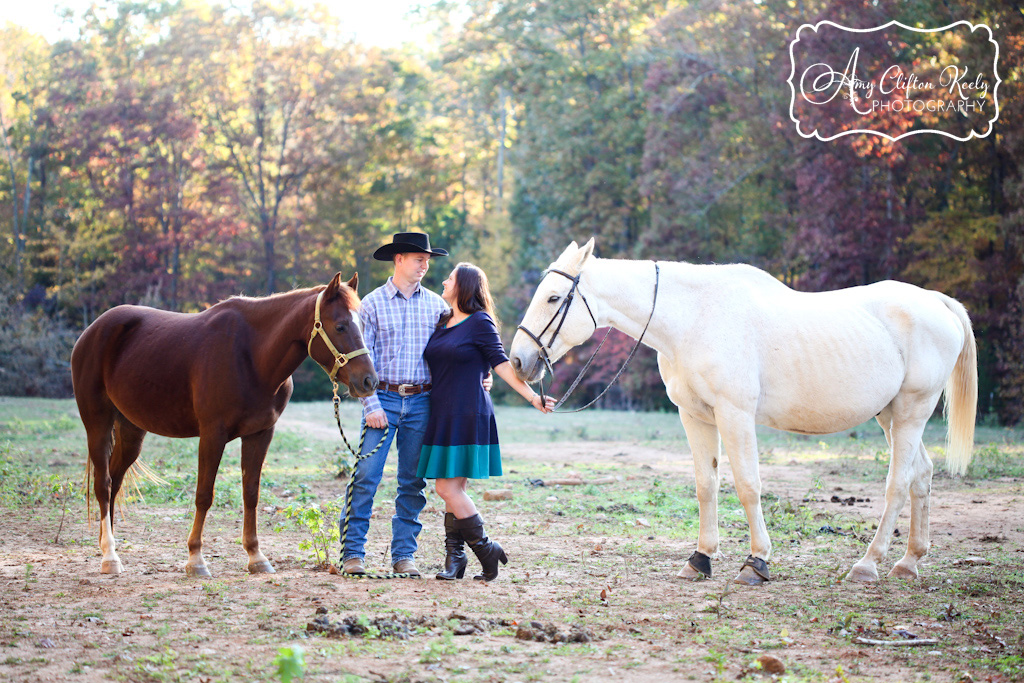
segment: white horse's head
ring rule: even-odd
[[[597,325],[585,292],[581,292],[578,283],[586,264],[593,254],[594,242],[592,238],[581,248],[574,240],[550,266],[539,284],[511,345],[509,358],[517,375],[524,381],[533,382],[543,378],[547,362],[553,364],[572,348],[592,337]]]

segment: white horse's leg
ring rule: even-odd
[[[878,581],[877,564],[886,556],[899,514],[905,504],[909,494],[911,483],[915,478],[915,462],[927,416],[910,415],[904,418],[897,407],[892,407],[893,418],[889,434],[892,447],[892,455],[886,485],[886,498],[876,532],[863,558],[854,565],[847,577],[850,581],[869,582]]]
[[[767,562],[771,553],[771,543],[764,519],[760,501],[761,490],[754,415],[729,406],[718,406],[715,413],[719,428],[731,466],[738,497],[745,511],[749,527],[751,554],[734,582],[750,585],[758,585],[768,580]]]
[[[882,429],[891,454],[892,444],[891,430],[892,420],[892,413],[891,409],[888,405],[875,418]]]
[[[904,556],[892,569],[889,574],[890,577],[906,579],[918,579],[917,563],[928,554],[930,546],[929,513],[931,485],[933,466],[924,446],[921,442],[913,462],[914,476],[910,485],[911,519],[907,550]]]
[[[680,416],[693,456],[699,513],[699,532],[697,546],[697,555],[692,556],[679,573],[679,577],[692,580],[711,575],[710,559],[718,552],[719,544],[718,518],[717,511],[718,505],[720,444],[718,431],[716,426],[695,420],[680,410]]]

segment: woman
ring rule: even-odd
[[[502,471],[495,419],[490,397],[480,384],[490,368],[540,411],[550,413],[555,401],[548,397],[546,405],[539,395],[515,375],[502,346],[495,321],[492,301],[485,272],[472,264],[459,263],[443,284],[442,297],[451,308],[440,320],[424,352],[432,376],[431,413],[420,454],[418,477],[436,479],[435,490],[445,502],[446,557],[444,570],[436,575],[437,579],[451,580],[463,577],[467,563],[462,542],[468,543],[483,566],[483,573],[473,578],[490,582],[498,576],[499,562],[507,564],[507,556],[499,544],[487,538],[480,515],[466,491],[468,479],[500,476]]]

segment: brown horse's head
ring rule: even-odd
[[[364,348],[360,322],[358,317],[359,299],[356,293],[358,274],[354,275],[346,284],[338,272],[324,290],[321,301],[320,318],[323,330],[341,354],[348,354]],[[347,386],[351,394],[358,397],[371,395],[376,389],[378,380],[370,355],[364,353],[349,360],[339,369],[336,381]],[[333,356],[321,339],[321,343],[311,342],[309,355],[324,368],[331,368],[336,364]]]

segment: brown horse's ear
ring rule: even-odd
[[[357,291],[358,279],[358,274],[357,271],[347,283],[348,287],[350,288],[355,292]]]
[[[325,290],[324,299],[325,302],[329,302],[341,296],[342,276],[340,272],[337,272]]]

